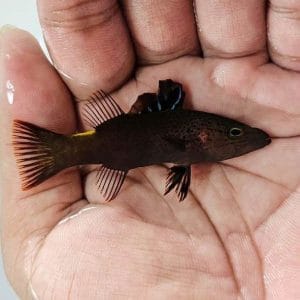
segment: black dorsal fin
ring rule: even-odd
[[[106,93],[102,90],[99,90],[91,96],[84,108],[83,115],[85,120],[87,124],[94,128],[98,126],[108,120],[118,116],[124,113],[120,107],[110,94]]]
[[[159,112],[169,110],[174,110],[182,108],[185,96],[185,92],[184,92],[181,84],[170,79],[165,80],[159,80],[159,89],[158,94],[150,93],[146,93],[139,95],[137,99],[134,104],[133,104],[129,113],[144,113]]]
[[[101,193],[104,197],[106,201],[109,201],[115,198],[119,192],[121,188],[127,174],[127,171],[118,170],[110,169],[104,166],[100,166],[102,167],[98,170],[97,177],[97,185]]]
[[[159,81],[158,102],[159,106],[159,110],[175,110],[179,108],[182,108],[185,96],[185,92],[184,92],[181,84],[170,79],[166,79],[168,80],[161,80]]]

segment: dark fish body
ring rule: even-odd
[[[269,136],[262,131],[232,120],[209,113],[181,109],[173,111],[154,112],[150,114],[125,114],[109,120],[98,127],[93,135],[80,137],[72,136],[77,149],[83,149],[82,153],[78,152],[70,160],[70,164],[103,164],[111,169],[126,170],[149,165],[165,163],[184,164],[190,164],[204,162],[216,162],[245,154],[270,143]],[[238,139],[229,136],[229,130],[234,127],[242,127],[245,133],[243,138]],[[75,147],[70,142],[69,147]]]
[[[102,164],[98,178],[98,184],[107,199],[111,199],[116,196],[128,171],[134,168],[163,163],[173,163],[178,166],[171,169],[167,186],[167,193],[175,187],[182,201],[186,195],[190,181],[190,165],[195,163],[208,162],[215,162],[239,156],[266,146],[272,141],[264,131],[224,117],[209,113],[182,109],[184,94],[179,84],[167,80],[160,83],[160,92],[157,96],[153,94],[144,94],[140,96],[129,114],[124,114],[108,94],[101,104],[90,103],[86,115],[89,123],[96,129],[85,133],[63,136],[22,121],[15,121],[15,150],[17,156],[22,156],[20,166],[23,173],[23,188],[30,188],[42,182],[65,168],[77,165],[90,164]]]

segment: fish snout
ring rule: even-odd
[[[257,143],[258,145],[262,147],[267,145],[271,143],[271,137],[264,131],[258,128],[253,128],[253,134],[252,136],[253,142]]]

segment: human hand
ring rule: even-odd
[[[300,278],[300,206],[299,202],[300,172],[297,167],[300,162],[300,138],[291,136],[299,135],[300,115],[300,75],[297,15],[298,10],[293,1],[273,0],[266,21],[265,3],[261,1],[194,1],[198,17],[198,33],[195,27],[192,1],[123,1],[122,10],[115,1],[39,0],[39,12],[49,51],[58,72],[48,63],[35,41],[27,33],[16,30],[8,30],[1,35],[3,76],[0,109],[0,154],[1,160],[0,179],[2,206],[2,243],[5,266],[10,281],[22,299],[33,297],[40,299],[116,299],[120,298],[179,299],[300,299],[298,284]],[[103,203],[96,187],[94,170],[83,176],[76,169],[68,170],[52,178],[40,186],[26,192],[20,190],[20,181],[11,144],[12,119],[20,119],[65,134],[73,133],[77,127],[76,111],[83,107],[84,101],[78,101],[75,108],[68,87],[78,99],[83,99],[99,88],[112,92],[124,110],[128,110],[139,94],[157,89],[158,80],[168,78],[181,82],[187,94],[186,105],[195,109],[218,113],[263,129],[276,138],[268,147],[241,157],[217,164],[193,166],[191,189],[185,201],[179,203],[175,194],[163,196],[167,170],[164,166],[153,166],[130,171],[117,198],[109,203]]]

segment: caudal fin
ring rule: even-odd
[[[38,185],[50,177],[59,172],[62,168],[58,154],[61,152],[65,140],[63,135],[60,135],[37,126],[23,121],[15,120],[13,126],[13,141],[14,149],[21,178],[22,178],[22,189],[26,190]]]

